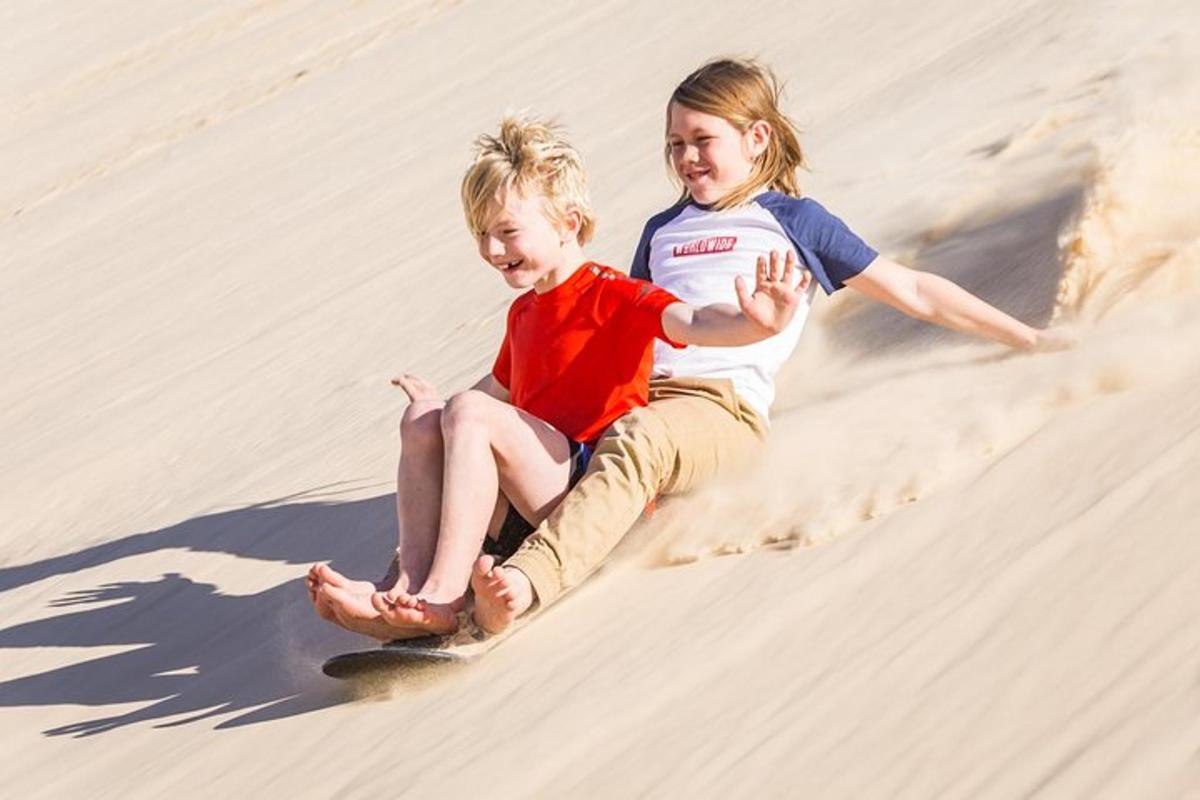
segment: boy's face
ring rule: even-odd
[[[536,193],[525,194],[514,188],[504,193],[503,202],[498,205],[488,227],[478,238],[480,256],[501,274],[508,285],[515,289],[528,289],[564,266],[565,257],[563,249],[569,235],[561,231],[544,213],[542,197]]]

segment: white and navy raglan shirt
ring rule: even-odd
[[[815,201],[766,191],[738,208],[718,212],[692,202],[681,203],[652,217],[647,223],[635,254],[630,276],[652,282],[695,307],[718,303],[737,305],[734,277],[742,275],[751,288],[755,281],[756,257],[795,250],[800,264],[815,278],[793,321],[782,333],[750,346],[674,348],[655,342],[653,377],[699,377],[731,380],[739,395],[766,419],[774,396],[774,375],[795,349],[818,284],[830,295],[867,267],[878,255],[841,221]]]

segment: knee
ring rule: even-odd
[[[400,434],[402,439],[408,441],[426,439],[440,436],[440,419],[442,412],[442,404],[425,401],[419,401],[410,404],[403,413],[400,424]]]
[[[497,401],[485,393],[477,390],[468,390],[452,396],[447,402],[441,417],[441,427],[442,433],[460,432],[465,429],[483,426]]]

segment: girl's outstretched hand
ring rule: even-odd
[[[1079,341],[1078,336],[1070,330],[1061,328],[1051,328],[1049,329],[1041,329],[1036,331],[1036,340],[1031,349],[1037,352],[1052,352],[1070,349],[1078,345]]]
[[[756,281],[753,293],[748,292],[744,279],[740,276],[735,279],[735,287],[740,307],[745,316],[759,326],[774,333],[782,331],[793,318],[811,279],[810,273],[805,269],[801,269],[799,282],[795,284],[796,258],[794,251],[788,250],[781,270],[779,263],[780,257],[778,251],[772,251],[769,258],[760,255],[757,260]]]
[[[434,400],[440,399],[435,385],[416,375],[406,373],[391,379],[392,384],[404,390],[411,402]]]

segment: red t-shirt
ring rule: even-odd
[[[653,340],[658,337],[677,347],[683,347],[667,338],[661,323],[663,309],[679,300],[670,293],[647,282],[630,278],[608,267],[587,262],[560,285],[544,293],[527,292],[514,301],[508,312],[506,333],[491,374],[509,391],[512,404],[547,422],[573,440],[591,444],[615,420],[632,408],[647,405]]]

